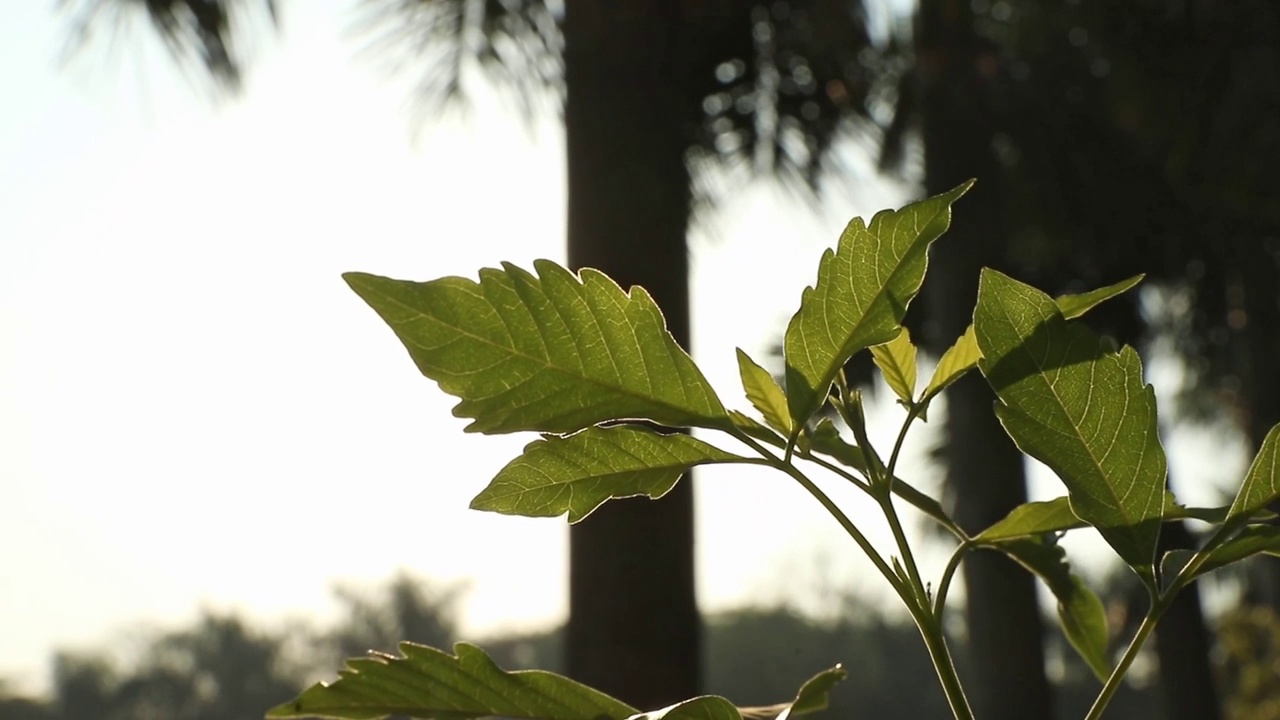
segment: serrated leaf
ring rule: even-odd
[[[834,252],[829,249],[821,257],[816,284],[803,291],[800,307],[789,323],[784,340],[788,405],[796,432],[822,404],[838,370],[859,350],[889,341],[897,333],[908,305],[918,292],[925,274],[928,246],[950,226],[950,205],[972,186],[970,181],[947,193],[908,205],[897,211],[884,211],[874,216],[869,226],[857,217],[845,229]]]
[[[1249,468],[1239,491],[1229,510],[1228,519],[1232,520],[1244,516],[1248,516],[1270,504],[1280,498],[1280,425],[1276,425],[1269,431]]]
[[[834,686],[846,678],[848,673],[838,665],[809,679],[801,688],[792,702],[767,706],[738,708],[743,720],[786,720],[826,709],[829,705],[829,695]]]
[[[761,414],[769,426],[786,436],[791,437],[792,423],[785,394],[771,375],[751,359],[744,351],[738,348],[737,355],[741,379],[746,396],[751,403]]]
[[[978,364],[999,398],[996,409],[1000,421],[1021,450],[1052,468],[1067,487],[1073,514],[1095,526],[1123,560],[1149,581],[1154,578],[1155,548],[1167,499],[1165,455],[1157,435],[1155,390],[1143,384],[1141,362],[1131,347],[1108,353],[1102,341],[1085,327],[1067,323],[1053,301],[1043,293],[995,271],[983,269],[974,327],[983,357]]]
[[[960,338],[942,355],[931,379],[922,396],[926,400],[935,396],[976,366],[981,355],[974,330],[974,326],[970,324]]]
[[[455,416],[474,419],[467,431],[490,433],[525,431],[567,433],[606,421],[644,419],[668,426],[728,427],[727,413],[704,376],[667,330],[661,312],[647,292],[637,287],[626,293],[602,273],[586,268],[578,276],[548,260],[535,261],[536,276],[511,264],[481,270],[479,282],[452,276],[424,283],[395,280],[362,273],[345,273],[346,282],[391,326],[422,373],[460,400],[453,410]]]
[[[682,475],[695,465],[743,461],[738,457],[685,434],[661,434],[647,428],[632,426],[591,427],[567,437],[549,436],[529,444],[521,455],[506,465],[471,503],[471,508],[532,517],[554,517],[568,513],[570,523],[578,523],[607,500],[643,495],[656,500],[671,490]]]
[[[401,642],[399,657],[379,653],[347,661],[347,667],[334,682],[313,685],[294,700],[269,710],[267,718],[328,718],[368,720],[396,714],[424,719],[457,720],[495,716],[539,720],[621,720],[637,713],[634,708],[568,678],[544,671],[503,672],[480,648],[464,643],[457,643],[454,656],[431,647]]]
[[[917,377],[917,348],[912,344],[908,330],[904,327],[900,333],[888,342],[871,348],[874,362],[880,370],[886,382],[904,404],[911,406],[914,402],[914,394]]]
[[[1070,570],[1064,550],[1055,543],[1047,542],[1042,538],[1028,538],[1004,542],[994,546],[1042,579],[1053,593],[1058,602],[1057,608],[1060,624],[1069,642],[1100,680],[1105,681],[1110,673],[1110,663],[1107,654],[1108,635],[1105,609],[1099,598]]]
[[[1063,295],[1056,298],[1055,303],[1062,314],[1068,320],[1080,317],[1098,305],[1125,292],[1141,283],[1145,275],[1139,274],[1108,286],[1084,293]]]
[[[1224,566],[1260,554],[1280,556],[1280,527],[1272,526],[1250,526],[1245,528],[1236,536],[1213,549],[1195,573],[1194,577],[1200,577]],[[1171,578],[1183,569],[1195,553],[1191,550],[1176,550],[1165,554],[1162,565],[1166,578]]]

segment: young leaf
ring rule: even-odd
[[[829,694],[835,685],[847,678],[847,672],[838,665],[809,679],[801,688],[792,702],[767,706],[738,708],[743,720],[783,720],[825,710],[829,704]]]
[[[928,246],[950,226],[950,206],[972,185],[970,181],[945,194],[908,205],[899,211],[884,211],[874,216],[869,226],[856,217],[844,231],[834,252],[828,248],[820,260],[817,283],[803,291],[800,308],[790,321],[785,336],[787,400],[796,433],[825,400],[828,389],[839,369],[859,350],[889,341],[897,334],[907,307],[919,290],[925,273]]]
[[[1070,570],[1064,550],[1055,543],[1045,542],[1042,537],[1007,541],[991,546],[1003,552],[1045,581],[1059,602],[1057,607],[1060,624],[1068,640],[1101,681],[1105,681],[1110,673],[1110,664],[1107,654],[1107,640],[1108,636],[1105,610],[1099,598]]]
[[[914,394],[917,377],[917,367],[916,363],[917,349],[911,341],[909,333],[904,327],[890,342],[871,347],[874,362],[881,371],[887,383],[903,403],[910,405],[914,403]]]
[[[999,398],[996,415],[1020,449],[1053,469],[1066,485],[1073,514],[1097,527],[1119,556],[1149,582],[1153,580],[1156,544],[1165,507],[1169,503],[1165,487],[1166,461],[1157,433],[1154,389],[1143,384],[1140,360],[1133,348],[1125,347],[1118,353],[1107,352],[1102,341],[1085,327],[1067,323],[1053,301],[1043,293],[992,270],[982,270],[974,327],[982,355],[979,366]]]
[[[1272,526],[1251,526],[1243,529],[1240,534],[1213,549],[1197,570],[1194,577],[1198,577],[1229,564],[1260,554],[1280,556],[1280,527]],[[1166,553],[1162,566],[1166,577],[1170,578],[1182,570],[1195,553],[1187,550],[1179,550]]]
[[[457,643],[454,656],[433,648],[406,642],[400,644],[401,657],[378,653],[369,657],[348,660],[346,668],[334,682],[315,684],[292,701],[270,709],[267,718],[329,718],[365,720],[399,714],[424,719],[457,720],[495,716],[536,720],[621,720],[637,713],[634,708],[570,679],[544,671],[503,672],[480,648],[464,643]]]
[[[731,421],[736,428],[752,438],[784,450],[788,442],[775,431],[749,416],[737,410],[729,410],[728,413]]]
[[[1146,275],[1140,274],[1114,284],[1085,293],[1064,295],[1057,298],[1054,302],[1063,316],[1068,320],[1078,318],[1103,302],[1119,295],[1138,285]]]
[[[762,415],[769,426],[790,438],[792,427],[791,418],[788,411],[786,396],[770,374],[753,361],[743,350],[737,348],[737,356],[742,384],[747,398]]]
[[[1085,525],[1072,511],[1067,497],[1060,497],[1049,501],[1028,502],[1016,507],[1004,518],[986,529],[973,539],[978,542],[992,543],[1016,538],[1037,536],[1043,534],[1081,527]]]
[[[1228,520],[1234,520],[1243,516],[1248,516],[1270,504],[1280,497],[1280,424],[1269,431],[1249,469],[1228,514]]]
[[[578,523],[607,500],[642,495],[656,499],[666,494],[683,474],[695,465],[741,461],[738,457],[684,434],[660,434],[650,429],[636,426],[591,427],[567,437],[549,436],[529,444],[521,455],[506,465],[471,503],[472,509],[535,517],[555,517],[567,512],[571,523]]]
[[[922,396],[926,400],[935,396],[976,366],[981,355],[974,330],[974,326],[970,324],[962,336],[942,355],[931,379]]]
[[[659,308],[643,288],[633,288],[628,295],[604,274],[586,268],[578,276],[547,260],[535,261],[536,276],[511,264],[481,270],[479,282],[455,276],[422,283],[396,280],[360,273],[345,273],[344,279],[393,329],[422,373],[460,400],[453,415],[473,419],[468,432],[501,433],[526,430],[565,433],[610,420],[645,419],[668,426],[727,427],[729,422],[725,409],[699,369],[668,332]]]

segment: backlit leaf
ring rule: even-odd
[[[1265,438],[1248,471],[1229,512],[1230,519],[1248,516],[1270,504],[1280,497],[1280,424],[1271,429]]]
[[[788,411],[786,396],[771,375],[756,363],[741,349],[736,349],[741,379],[746,396],[753,406],[761,413],[768,425],[784,435],[790,437],[792,426],[791,418]]]
[[[1108,635],[1105,609],[1099,598],[1070,570],[1064,550],[1055,543],[1039,538],[1030,538],[999,543],[996,547],[1042,579],[1053,593],[1058,602],[1057,608],[1060,624],[1068,640],[1100,680],[1106,680],[1110,672],[1110,663],[1107,654]]]
[[[426,719],[457,720],[495,716],[536,720],[622,720],[638,712],[628,705],[567,678],[544,671],[503,672],[480,648],[462,642],[455,646],[455,656],[436,649],[411,643],[400,643],[401,657],[379,653],[347,661],[347,666],[335,681],[313,685],[292,701],[269,710],[267,718],[330,718],[365,720],[395,715]]]
[[[1107,352],[1102,341],[1084,326],[1066,322],[1053,300],[1039,291],[986,268],[981,277],[974,325],[982,356],[979,366],[998,396],[997,415],[1020,449],[1052,468],[1067,487],[1073,514],[1095,526],[1123,559],[1148,581],[1154,578],[1154,554],[1166,504],[1166,460],[1157,432],[1154,389],[1142,382],[1142,367],[1136,352],[1127,346],[1117,353]]]
[[[647,428],[633,426],[591,427],[567,437],[549,436],[529,444],[520,456],[508,463],[470,504],[472,509],[535,517],[553,517],[568,513],[570,523],[579,522],[607,500],[642,495],[655,499],[665,495],[685,472],[695,465],[740,461],[738,457],[684,434],[660,434]]]
[[[1004,518],[991,526],[975,537],[976,542],[992,543],[1010,539],[1060,532],[1089,526],[1071,511],[1069,498],[1064,496],[1047,501],[1030,502],[1017,506]],[[1163,517],[1164,522],[1190,519],[1215,524],[1222,523],[1227,516],[1228,507],[1207,508],[1187,507],[1172,503],[1165,510]],[[1257,511],[1249,517],[1251,521],[1270,522],[1276,518],[1275,514],[1267,511]]]
[[[663,709],[650,712],[638,714],[627,720],[744,720],[739,709],[726,699],[718,696],[702,696],[680,702]]]
[[[1195,573],[1196,578],[1229,564],[1260,554],[1280,556],[1280,527],[1272,526],[1250,526],[1245,528],[1236,536],[1213,549]],[[1163,561],[1164,574],[1169,578],[1183,569],[1195,553],[1185,550],[1167,552]]]
[[[926,400],[935,396],[970,370],[977,366],[978,361],[981,356],[973,326],[971,323],[962,336],[942,355],[931,379],[922,396]]]
[[[868,226],[856,217],[844,231],[835,250],[828,249],[821,258],[816,284],[803,291],[800,308],[788,325],[784,340],[788,404],[796,433],[825,400],[827,392],[839,369],[858,351],[891,340],[899,331],[901,320],[924,280],[928,246],[949,227],[952,203],[972,185],[970,181],[949,192],[907,206],[897,211],[884,211],[874,216]]]
[[[1064,295],[1056,298],[1055,303],[1062,314],[1068,320],[1078,318],[1103,302],[1119,295],[1138,285],[1145,276],[1141,274],[1126,279],[1117,283],[1085,293]]]
[[[758,707],[736,707],[726,699],[715,696],[705,696],[687,700],[657,711],[639,714],[627,720],[785,720],[826,709],[829,704],[829,694],[835,685],[846,678],[847,673],[838,665],[809,679],[802,687],[793,701],[774,705]]]
[[[669,426],[728,427],[727,413],[700,370],[672,338],[657,305],[641,287],[626,293],[600,272],[584,268],[580,277],[547,260],[535,261],[536,276],[511,264],[480,270],[480,282],[455,276],[422,283],[396,280],[360,273],[345,273],[344,279],[395,331],[422,373],[462,400],[454,407],[455,416],[475,419],[466,430],[496,434],[524,430],[565,433],[609,420],[646,419]]]
[[[917,377],[917,367],[916,363],[917,349],[911,341],[909,333],[904,327],[895,338],[886,343],[871,347],[874,362],[880,370],[887,384],[905,404],[910,405],[914,402],[914,394]]]

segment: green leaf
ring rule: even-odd
[[[917,377],[917,349],[911,341],[909,333],[904,327],[899,334],[888,342],[871,348],[874,362],[879,368],[887,383],[903,403],[909,406],[914,403],[914,394]]]
[[[716,696],[702,696],[680,702],[663,709],[635,715],[627,720],[743,720],[742,715],[736,706],[725,698]]]
[[[713,696],[704,696],[685,701],[657,711],[639,714],[629,720],[785,720],[825,709],[829,706],[829,694],[835,685],[846,678],[847,673],[838,665],[809,679],[802,687],[793,701],[769,706],[738,708],[724,698]]]
[[[983,543],[997,543],[1005,540],[1060,532],[1085,527],[1089,524],[1078,518],[1070,508],[1070,501],[1066,496],[1047,501],[1030,502],[1017,506],[1004,518],[977,535],[974,540]],[[1216,524],[1221,523],[1227,517],[1228,507],[1209,508],[1187,507],[1172,502],[1165,510],[1163,518],[1165,522],[1190,519]],[[1270,522],[1276,518],[1275,514],[1265,511],[1257,511],[1248,517],[1253,521]]]
[[[909,205],[898,211],[884,211],[874,216],[868,227],[857,217],[845,229],[834,252],[829,249],[821,257],[816,284],[803,291],[800,308],[788,324],[785,340],[787,399],[796,432],[823,403],[836,373],[857,351],[889,341],[899,332],[901,320],[924,279],[929,245],[949,227],[952,204],[972,185],[970,181],[949,192]]]
[[[549,436],[529,444],[521,455],[506,465],[471,503],[471,508],[532,517],[555,517],[567,512],[571,523],[578,523],[607,500],[642,495],[655,499],[665,495],[691,467],[703,464],[732,462],[744,460],[685,434],[660,434],[648,428],[632,426],[591,427],[568,437]]]
[[[1213,549],[1197,570],[1193,577],[1198,577],[1229,564],[1260,554],[1280,556],[1280,527],[1272,526],[1250,526],[1245,528],[1236,536]],[[1178,550],[1166,553],[1162,566],[1167,579],[1182,570],[1195,552],[1186,550]]]
[[[976,366],[981,355],[974,330],[974,325],[970,324],[962,336],[942,355],[931,379],[922,396],[926,401],[936,395]]]
[[[727,413],[700,370],[667,331],[661,312],[647,292],[637,287],[626,293],[601,272],[584,268],[579,277],[550,261],[535,261],[536,276],[511,264],[480,270],[480,282],[456,276],[423,283],[396,280],[360,273],[345,273],[346,282],[391,326],[422,373],[460,400],[453,415],[475,420],[466,429],[473,432],[500,433],[526,430],[565,433],[610,420],[647,419],[666,426],[728,427]]]
[[[762,415],[769,426],[786,436],[791,437],[792,423],[788,410],[786,396],[771,375],[751,359],[744,351],[738,348],[737,355],[741,379],[746,396],[751,403]]]
[[[1020,449],[1053,469],[1067,487],[1073,514],[1096,527],[1124,561],[1149,582],[1154,580],[1155,548],[1167,499],[1165,455],[1158,439],[1154,390],[1142,382],[1142,367],[1136,352],[1128,346],[1117,353],[1106,352],[1103,342],[1085,327],[1067,323],[1053,300],[1039,291],[989,269],[982,270],[974,329],[983,356],[978,365],[998,396],[997,415]]]
[[[567,678],[544,671],[503,672],[480,648],[462,642],[455,645],[456,656],[436,649],[411,643],[400,643],[401,657],[378,653],[370,657],[347,660],[347,667],[334,682],[313,685],[294,700],[269,710],[267,718],[330,718],[366,720],[399,714],[424,719],[459,720],[492,716],[544,720],[621,720],[638,712],[628,705]]]
[[[1064,295],[1057,298],[1055,303],[1062,314],[1068,320],[1078,318],[1103,302],[1119,295],[1138,285],[1146,275],[1139,274],[1114,284],[1085,293]]]
[[[1060,624],[1068,640],[1101,681],[1105,681],[1110,673],[1110,664],[1107,654],[1108,634],[1105,609],[1099,598],[1070,570],[1064,550],[1054,542],[1046,542],[1043,538],[1030,538],[1003,542],[992,546],[1005,553],[1043,580],[1053,593],[1058,602],[1057,608]]]
[[[1004,518],[986,529],[973,539],[978,542],[993,543],[1011,539],[1041,535],[1085,526],[1086,524],[1073,513],[1067,497],[1061,497],[1048,501],[1027,502],[1016,507]]]
[[[1249,469],[1228,514],[1228,520],[1249,516],[1280,498],[1280,425],[1276,425],[1269,431]]]

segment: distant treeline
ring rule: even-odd
[[[0,720],[259,720],[267,708],[287,700],[310,683],[333,676],[342,659],[374,650],[392,651],[402,638],[447,649],[458,637],[456,617],[463,601],[463,590],[402,575],[367,593],[348,588],[337,591],[344,613],[333,627],[322,629],[299,623],[285,629],[266,630],[232,614],[204,613],[192,626],[153,634],[128,663],[106,650],[92,653],[59,652],[53,659],[52,689],[49,698],[8,697],[0,684]],[[789,699],[805,678],[840,661],[850,676],[836,691],[826,717],[888,720],[948,717],[948,711],[914,626],[859,611],[850,602],[851,611],[840,621],[816,621],[784,607],[755,607],[709,615],[705,623],[706,692],[725,696],[741,705],[771,704]],[[1236,680],[1234,699],[1247,702],[1249,693],[1265,698],[1276,681],[1278,627],[1273,615],[1240,612],[1223,627],[1223,670]],[[562,632],[557,628],[543,632],[493,638],[479,642],[503,668],[562,669]],[[1055,636],[1055,669],[1061,718],[1079,717],[1099,684]],[[1152,688],[1129,686],[1115,704],[1110,718],[1158,718]],[[1262,713],[1236,712],[1236,718],[1278,717]],[[963,656],[963,637],[956,644]]]

